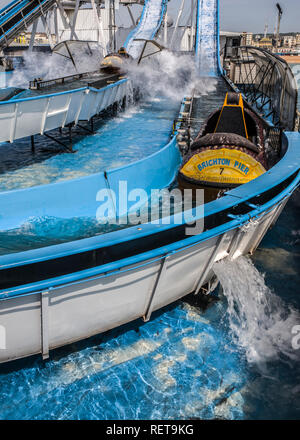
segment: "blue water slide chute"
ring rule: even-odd
[[[222,70],[220,65],[219,46],[219,0],[198,0],[197,7],[196,33],[195,56],[197,66],[202,77],[203,76],[219,76]]]
[[[131,31],[126,40],[124,44],[129,54],[135,58],[139,56],[143,46],[143,42],[137,40],[141,39],[146,40],[150,40],[154,39],[161,26],[167,7],[167,0],[145,0],[143,10],[137,26]]]

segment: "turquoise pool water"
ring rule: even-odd
[[[150,155],[163,147],[169,142],[172,131],[172,124],[179,112],[181,97],[176,100],[152,97],[136,105],[132,105],[122,112],[113,117],[108,114],[104,117],[94,122],[95,134],[90,134],[79,128],[73,132],[73,144],[74,154],[68,153],[54,142],[41,136],[37,136],[35,141],[36,151],[32,154],[30,140],[26,138],[11,144],[0,144],[0,192],[46,184],[80,177],[119,167],[138,160]],[[33,216],[28,221],[18,228],[7,231],[0,231],[0,254],[15,252],[88,237],[114,230],[116,226],[100,225],[95,218],[78,218],[62,219],[54,217],[37,218]],[[67,128],[61,137],[59,129],[52,134],[65,143],[69,142]]]

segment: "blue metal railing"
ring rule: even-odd
[[[55,0],[19,0],[12,2],[6,7],[1,9],[0,14],[0,47],[7,45],[23,30],[27,28],[31,24],[40,16],[48,11],[55,4]]]

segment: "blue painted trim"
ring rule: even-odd
[[[174,179],[178,168],[181,162],[181,156],[177,148],[175,135],[177,134],[178,124],[173,137],[169,143],[154,153],[140,160],[112,170],[92,174],[74,179],[26,188],[0,192],[0,227],[2,231],[19,227],[31,217],[42,217],[46,216],[63,218],[82,217],[95,217],[99,204],[95,198],[98,191],[107,187],[107,181],[105,181],[105,174],[110,186],[118,195],[118,180],[128,180],[128,189],[136,183],[136,170],[139,170],[139,185],[150,195],[151,188],[159,189],[170,185]],[[182,102],[180,111],[184,110],[184,102]],[[19,210],[15,211],[15,206],[19,206]],[[164,163],[169,163],[166,170]],[[43,203],[47,198],[47,204]],[[64,194],[63,198],[58,195]]]
[[[31,97],[18,99],[12,99],[8,101],[2,101],[1,100],[0,105],[4,105],[14,103],[21,102],[25,102],[47,98],[59,96],[67,94],[71,94],[77,92],[83,91],[88,89],[94,92],[101,93],[110,88],[113,88],[129,80],[126,78],[112,84],[110,84],[100,89],[97,89],[92,87],[88,87],[86,86],[81,88],[64,91],[45,95],[39,95]]]
[[[40,8],[40,6],[42,6],[50,0],[45,0],[40,2],[40,5],[39,5],[33,9],[25,16],[23,16],[22,20],[21,20],[18,22],[7,31],[6,34],[9,34],[10,31],[14,29],[21,23],[28,18]],[[8,14],[7,19],[3,20],[3,22],[6,22],[10,17],[14,15],[14,13],[13,13],[9,15]],[[27,2],[25,5],[22,5],[23,6],[16,11],[14,12],[18,12],[22,10],[24,6],[24,7],[27,6]],[[5,34],[0,37],[0,42],[5,36]],[[6,16],[3,17],[6,18]],[[53,2],[54,4],[54,1]]]
[[[176,140],[174,137],[169,143],[158,151],[137,162],[133,162],[117,169],[106,172],[106,179],[104,171],[75,179],[45,185],[41,185],[30,188],[20,189],[0,193],[0,227],[2,231],[19,227],[33,217],[79,218],[86,217],[96,218],[96,212],[100,205],[96,197],[99,191],[107,188],[107,182],[118,198],[119,188],[119,181],[127,181],[128,191],[137,187],[141,188],[146,192],[145,197],[150,197],[152,187],[160,189],[171,184],[175,177],[178,168],[181,162],[181,157],[176,145]],[[111,206],[112,212],[115,212],[115,207]],[[166,162],[169,166],[166,170],[165,166]],[[121,210],[120,214],[127,214]],[[16,212],[15,206],[19,206]]]
[[[11,11],[18,12],[21,8],[22,10],[21,5],[24,6],[26,6],[29,2],[29,0],[24,0],[22,1],[18,0],[10,3],[6,6],[0,10],[0,16],[8,10],[11,9]],[[10,18],[12,15],[12,13],[7,13],[3,15],[3,18]],[[7,21],[5,20],[1,20],[0,22],[0,26],[3,22],[3,21]],[[15,6],[13,9],[12,6],[15,5]]]
[[[95,88],[91,86],[89,87],[88,88],[93,91],[99,93],[104,91],[108,89],[116,87],[116,86],[126,82],[128,81],[128,78],[124,78],[124,79],[118,81],[112,84],[107,85],[100,89]]]
[[[20,2],[20,0],[15,0],[11,2],[7,5],[0,9],[0,17],[1,15],[1,14],[11,7],[11,6]]]
[[[145,0],[144,6],[142,12],[139,22],[135,28],[130,32],[126,39],[124,43],[124,46],[126,49],[131,40],[133,40],[136,34],[140,28],[143,20],[143,18],[145,14],[147,5],[149,0]]]

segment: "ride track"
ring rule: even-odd
[[[292,193],[298,187],[300,179],[300,134],[295,132],[286,132],[282,139],[282,156],[279,162],[264,174],[252,181],[225,193],[223,197],[206,204],[204,212],[198,213],[196,219],[204,219],[204,232],[193,235],[185,235],[188,221],[194,219],[194,210],[185,213],[184,222],[175,225],[174,216],[159,224],[148,223],[129,227],[99,236],[0,257],[1,290],[0,295],[0,322],[5,330],[6,340],[5,349],[0,350],[0,363],[39,353],[46,359],[49,355],[49,350],[105,331],[141,317],[146,321],[150,319],[152,312],[192,292],[197,293],[213,276],[212,265],[223,258],[234,258],[255,250],[270,226],[274,224]],[[57,206],[58,211],[70,216],[77,215],[73,209],[79,199],[79,210],[84,202],[84,213],[89,215],[90,201],[95,209],[96,194],[102,186],[116,188],[118,181],[125,179],[130,187],[140,186],[146,190],[166,186],[171,182],[181,162],[174,135],[169,144],[153,155],[138,162],[111,172],[111,176],[103,174],[45,186],[0,194],[0,202],[3,225],[10,226],[17,208],[21,213],[27,203],[28,213],[42,215]],[[218,0],[198,1],[198,17],[207,12],[209,4],[214,13],[206,15],[203,36],[198,28],[196,59],[201,55],[200,44],[208,39],[208,29],[212,31],[211,39],[214,43],[214,49],[209,55],[215,59],[210,75],[220,75],[218,56]],[[183,100],[180,115],[184,112],[186,104]],[[17,223],[25,221],[21,214]],[[10,219],[5,223],[7,212]]]
[[[15,0],[0,10],[0,50],[11,42],[18,35],[41,16],[42,16],[56,4],[56,0]]]
[[[37,134],[44,134],[49,131],[58,128],[63,128],[69,124],[77,125],[79,121],[88,121],[100,112],[117,102],[121,102],[129,93],[130,85],[126,84],[129,79],[122,79],[99,89],[89,86],[62,92],[25,98],[15,97],[7,101],[0,101],[0,142],[10,142],[28,136],[33,136]],[[55,5],[55,0],[45,0],[41,3],[37,0],[30,1],[26,0],[16,0],[0,11],[0,45],[6,45],[23,29],[34,20],[41,16],[49,9]],[[147,0],[144,5],[142,14],[138,25],[130,34],[124,44],[135,58],[145,43],[140,41],[135,41],[136,38],[153,39],[161,26],[167,5],[167,0]]]

